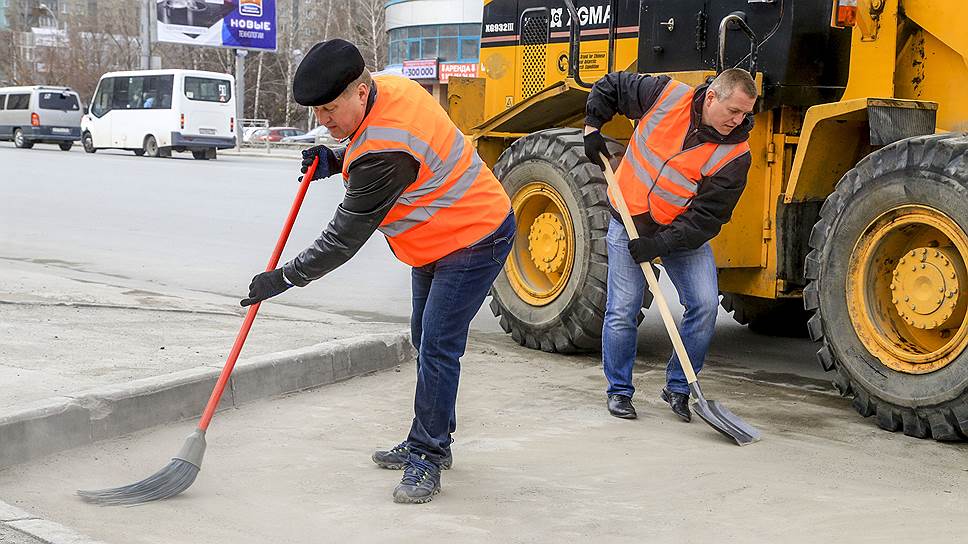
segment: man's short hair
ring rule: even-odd
[[[708,88],[713,91],[719,100],[724,100],[729,98],[736,89],[740,90],[749,97],[756,99],[758,95],[754,81],[751,75],[746,70],[739,68],[731,68],[724,71],[716,77]]]
[[[347,85],[342,94],[344,96],[350,95],[354,93],[360,84],[366,84],[368,88],[372,88],[373,79],[371,74],[368,69],[364,68],[362,73],[354,80]]]

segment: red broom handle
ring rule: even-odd
[[[214,388],[198,426],[199,431],[206,431],[217,408],[226,385],[237,361],[247,336],[261,304],[261,302],[249,306],[243,323],[231,351]],[[290,234],[296,218],[318,164],[319,158],[317,157],[307,170],[299,187],[294,201],[266,269],[267,272],[274,270],[277,266],[283,250]]]

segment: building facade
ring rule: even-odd
[[[389,36],[388,71],[398,72],[418,82],[436,97],[446,108],[447,96],[447,83],[450,76],[476,77],[478,73],[483,0],[390,0],[386,5],[386,26]]]

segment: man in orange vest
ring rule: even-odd
[[[465,349],[470,321],[476,314],[505,261],[514,240],[515,224],[507,194],[472,146],[432,96],[412,80],[395,76],[371,77],[356,46],[343,40],[336,39],[314,45],[300,64],[293,80],[293,97],[301,105],[313,107],[317,120],[348,145],[338,153],[320,145],[303,153],[303,173],[318,155],[320,161],[313,178],[320,179],[341,171],[346,190],[342,204],[315,243],[279,269],[254,276],[244,307],[281,293],[293,285],[303,287],[349,260],[376,230],[380,230],[397,258],[412,267],[412,342],[418,351],[414,417],[407,439],[395,448],[373,453],[373,461],[381,467],[405,470],[392,496],[399,503],[426,503],[440,490],[440,469],[451,467],[451,436],[456,427],[455,410],[461,357]]]
[[[728,221],[744,189],[751,160],[747,141],[753,124],[752,113],[757,94],[753,79],[745,70],[735,68],[724,71],[712,83],[695,88],[666,77],[621,72],[608,74],[594,85],[586,104],[585,150],[589,160],[603,168],[599,153],[609,157],[600,128],[617,113],[639,121],[616,173],[617,181],[641,238],[630,242],[620,217],[613,208],[607,235],[608,266],[606,312],[603,328],[603,370],[608,382],[607,407],[612,416],[634,420],[632,370],[637,348],[637,316],[644,298],[644,276],[639,264],[660,257],[685,309],[680,326],[681,337],[697,374],[701,370],[714,330],[718,306],[717,270],[709,242]],[[673,353],[666,370],[666,385],[659,395],[681,419],[690,422],[689,389],[677,356]]]

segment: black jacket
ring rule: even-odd
[[[406,188],[416,180],[420,164],[407,153],[394,151],[368,154],[354,162],[349,169],[344,200],[337,208],[333,218],[314,243],[283,267],[285,278],[295,285],[303,286],[335,269],[351,258],[363,245],[375,231]],[[367,103],[367,115],[376,97],[376,83],[374,83]],[[342,153],[338,153],[336,168],[342,169]]]
[[[659,256],[681,250],[698,248],[718,234],[731,215],[744,189],[751,162],[750,154],[746,153],[737,157],[714,174],[700,180],[697,193],[684,212],[667,225],[658,224],[648,213],[632,216],[640,237],[649,241],[653,253]],[[652,76],[616,71],[607,75],[596,83],[589,95],[586,107],[586,124],[598,129],[616,114],[621,114],[638,122],[653,105],[670,79],[666,76]],[[713,128],[700,122],[707,84],[695,89],[690,127],[682,149],[708,142],[730,144],[746,141],[753,126],[753,118],[749,116],[727,136],[722,136]],[[621,222],[620,214],[613,209],[612,214]]]

